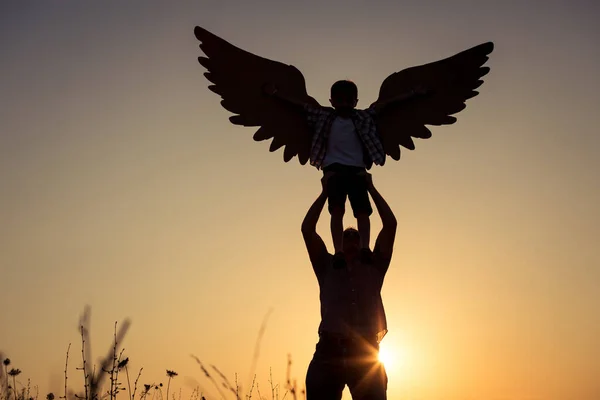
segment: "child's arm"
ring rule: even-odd
[[[267,95],[274,98],[279,99],[285,102],[304,108],[307,106],[307,102],[288,96],[279,93],[278,88],[274,84],[268,83],[263,86],[263,92]]]
[[[413,89],[383,102],[378,103],[374,103],[371,108],[377,113],[383,111],[391,106],[410,99],[414,98],[418,96],[425,95],[430,93],[430,91],[420,86],[418,86]]]

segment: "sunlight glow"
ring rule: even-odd
[[[389,337],[380,343],[379,361],[384,365],[388,376],[396,381],[404,381],[408,379],[413,379],[414,377],[415,360],[410,355],[409,347],[396,337]]]
[[[394,348],[390,344],[386,342],[382,342],[380,345],[379,355],[378,357],[380,362],[384,364],[386,370],[390,371],[394,369],[394,366],[397,362],[397,353]]]

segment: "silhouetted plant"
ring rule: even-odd
[[[80,319],[79,330],[82,348],[81,352],[82,366],[74,368],[83,371],[84,387],[81,393],[68,388],[69,377],[68,373],[71,342],[66,351],[64,377],[64,395],[58,396],[51,392],[46,394],[45,400],[117,400],[118,394],[125,390],[124,384],[119,382],[118,375],[124,368],[127,378],[128,400],[149,400],[148,396],[152,390],[152,400],[175,400],[176,394],[170,399],[170,382],[180,374],[172,370],[166,369],[167,381],[166,399],[162,396],[163,383],[144,384],[138,398],[136,399],[138,382],[141,376],[143,368],[139,369],[132,392],[128,370],[130,366],[130,357],[123,357],[124,349],[118,349],[129,326],[129,320],[125,320],[120,326],[115,321],[113,339],[109,351],[106,357],[100,359],[99,368],[89,363],[91,356],[89,321],[90,307],[86,307],[83,315]],[[38,400],[39,391],[37,386],[33,386],[36,391],[35,397],[31,397],[31,382],[28,378],[26,386],[19,382],[21,389],[17,389],[16,377],[22,373],[21,369],[11,368],[11,360],[0,353],[0,359],[4,368],[0,367],[0,386],[5,386],[4,394],[0,388],[0,400]],[[214,365],[210,364],[210,368],[217,374],[212,374],[197,357],[192,356],[198,364],[205,378],[212,382],[218,392],[219,398],[227,399],[234,395],[236,400],[242,400],[241,387],[238,383],[238,375],[235,373],[235,388],[229,381],[225,375]],[[260,391],[259,385],[254,374],[250,388],[243,400],[252,400],[255,386],[259,400],[266,399]],[[189,400],[206,400],[202,388],[199,384],[192,392]],[[274,385],[271,371],[269,382],[271,386],[271,400],[280,400],[279,393],[279,385]],[[288,384],[293,387],[292,392],[296,391],[296,381],[292,385],[289,376],[289,367],[292,361],[288,359]],[[101,394],[108,384],[103,388],[102,381],[107,376],[110,380],[110,387]],[[288,390],[281,399],[285,400]],[[14,384],[10,387],[10,377]],[[181,400],[181,388],[179,398]]]
[[[8,357],[3,360],[4,369],[4,373],[6,377],[5,388],[5,395],[7,400],[9,399],[10,395],[9,386],[10,388],[9,382],[8,367],[11,363],[11,361]]]
[[[166,370],[167,375],[169,379],[168,378],[167,392],[166,396],[167,400],[169,400],[169,395],[170,383],[171,379],[177,376],[178,375],[177,372],[176,372],[172,370]]]
[[[141,367],[134,383],[134,387],[133,394],[131,391],[130,380],[128,372],[128,364],[129,358],[126,358],[121,364],[120,362],[121,368],[124,368],[126,373],[128,385],[128,391],[130,400],[134,400],[135,398],[135,394],[137,390],[137,385],[143,369]]]
[[[18,376],[21,372],[21,370],[19,369],[12,368],[8,373],[9,376],[12,376],[13,380],[13,388],[14,398],[17,399],[18,397],[16,385],[16,376]]]
[[[67,384],[68,380],[68,365],[69,353],[71,345],[71,343],[69,343],[68,348],[66,354],[65,368],[64,372],[65,376],[64,395],[64,397],[60,397],[66,400],[67,400],[68,386]]]

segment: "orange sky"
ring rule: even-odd
[[[440,59],[490,39],[496,44],[485,83],[454,126],[433,128],[433,139],[417,142],[417,149],[372,170],[374,181],[396,213],[399,224],[394,256],[383,290],[390,331],[383,343],[397,356],[388,373],[390,399],[597,400],[600,396],[600,338],[599,161],[600,52],[599,5],[590,1],[550,1],[540,8],[509,1],[497,6],[473,1],[312,1],[297,2],[232,0],[170,3],[154,1],[110,2],[94,5],[73,1],[54,3],[7,1],[0,5],[0,278],[3,306],[0,315],[0,348],[22,372],[21,380],[61,394],[65,350],[72,341],[71,374],[75,383],[80,352],[76,322],[86,303],[92,307],[93,362],[109,348],[114,321],[130,317],[133,323],[124,345],[132,370],[144,366],[143,383],[166,381],[165,368],[179,372],[171,387],[188,391],[195,381],[214,394],[190,353],[248,386],[254,345],[263,318],[271,308],[255,374],[266,397],[270,367],[275,382],[284,385],[287,353],[294,359],[292,374],[302,383],[316,341],[319,318],[318,288],[300,237],[300,222],[319,190],[319,172],[295,161],[284,165],[282,152],[268,153],[268,144],[252,142],[253,129],[231,126],[195,59],[200,53],[192,29],[199,24],[250,52],[298,66],[306,78],[308,93],[326,105],[330,84],[345,77],[359,84],[359,108],[372,103],[385,76],[404,68]],[[329,246],[328,217],[324,213],[318,229]],[[375,213],[373,232],[381,226]]]

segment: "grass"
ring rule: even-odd
[[[64,375],[64,389],[63,394],[47,393],[44,400],[126,400],[144,400],[170,400],[181,400],[181,388],[177,399],[171,391],[171,382],[179,375],[175,370],[166,369],[166,392],[163,397],[163,382],[140,384],[143,368],[140,368],[133,383],[133,388],[128,366],[129,358],[124,356],[124,349],[119,348],[130,325],[130,321],[126,320],[120,324],[115,322],[112,347],[110,351],[100,362],[100,366],[92,365],[87,360],[91,358],[90,335],[90,308],[86,307],[79,323],[81,342],[81,367],[74,368],[83,375],[83,387],[78,389],[69,388],[69,360],[71,356],[71,344],[69,344],[66,353]],[[290,376],[292,361],[288,356],[287,378],[283,393],[280,393],[280,385],[273,384],[272,373],[269,378],[269,396],[264,396],[260,391],[255,374],[250,389],[243,395],[236,374],[233,383],[213,364],[208,369],[197,356],[192,355],[202,371],[204,376],[216,389],[219,399],[246,400],[256,399],[261,400],[298,400],[299,396],[305,400],[305,390],[298,390],[296,380],[292,380]],[[12,360],[0,353],[2,364],[0,370],[0,400],[40,400],[38,385],[32,387],[29,378],[26,385],[16,380],[23,371],[13,367]],[[189,400],[210,400],[198,386],[192,391]],[[260,346],[260,338],[264,329],[264,322],[256,346]],[[258,349],[254,349],[257,358]]]

